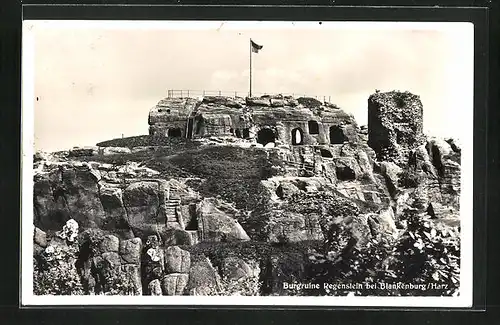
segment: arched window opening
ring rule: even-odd
[[[168,137],[180,137],[182,136],[182,132],[180,128],[172,128],[174,129],[169,129],[168,132]]]
[[[310,134],[319,134],[319,126],[317,122],[317,121],[312,120],[308,122],[309,135]]]
[[[193,130],[194,121],[193,118],[189,118],[188,123],[187,138],[192,138]]]
[[[199,115],[195,117],[195,123],[196,125],[195,130],[195,134],[199,135],[200,133],[201,135],[203,128],[204,130],[205,122],[204,118],[200,115]]]
[[[266,129],[261,129],[257,134],[257,143],[259,143],[263,145],[264,146],[269,143],[274,143],[276,138],[274,133],[271,129],[265,128]]]
[[[299,128],[294,128],[291,133],[292,137],[292,144],[295,145],[299,145],[303,144],[303,133],[301,129]]]
[[[236,129],[235,133],[236,137],[241,138],[242,138],[242,134],[240,129]]]
[[[243,131],[243,138],[247,139],[248,137],[249,139],[250,135],[249,128],[244,128]]]
[[[330,129],[330,143],[333,144],[343,144],[347,139],[344,134],[343,130],[338,126],[331,126]]]

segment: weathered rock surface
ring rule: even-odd
[[[197,207],[197,212],[199,229],[201,233],[201,237],[203,241],[245,241],[250,239],[243,228],[241,226],[236,219],[229,215],[218,207],[219,203],[217,200],[211,199],[204,199]]]
[[[47,236],[45,232],[36,227],[34,229],[33,239],[35,244],[36,244],[43,248],[47,246]]]
[[[236,257],[228,257],[223,260],[221,268],[221,273],[224,278],[231,280],[239,280],[243,278],[259,276],[260,272],[260,267],[256,261],[249,261],[247,262],[240,258]]]
[[[279,95],[249,98],[207,97],[202,99],[170,98],[163,100],[150,111],[149,120],[151,139],[174,137],[194,139],[149,146],[149,140],[136,147],[99,147],[77,148],[57,153],[37,153],[34,157],[34,257],[44,253],[45,249],[78,247],[79,257],[75,264],[86,293],[98,294],[201,295],[218,294],[225,280],[236,281],[251,278],[263,280],[261,294],[292,295],[293,291],[283,289],[283,282],[302,281],[310,264],[308,253],[319,245],[332,254],[333,261],[341,261],[343,254],[369,247],[367,243],[384,239],[395,242],[406,229],[405,210],[428,216],[445,231],[460,224],[461,148],[456,140],[426,139],[422,133],[422,106],[419,97],[408,93],[375,93],[369,100],[369,128],[357,127],[354,118],[336,106],[310,98],[293,98]],[[77,221],[80,233],[71,247],[63,228],[69,220]],[[262,254],[248,254],[256,241],[266,246]],[[215,174],[221,172],[234,182],[219,182]],[[309,249],[302,251],[291,249],[305,244]],[[221,248],[231,253],[220,256]],[[205,164],[209,158],[214,164]]]
[[[191,261],[190,252],[183,250],[177,246],[169,246],[165,251],[165,268],[167,273],[188,273],[191,265]]]
[[[150,295],[155,296],[161,296],[162,294],[162,290],[160,280],[156,279],[149,283],[148,288]]]
[[[194,262],[193,263],[189,272],[189,278],[188,283],[186,289],[190,295],[212,295],[219,290],[220,281],[219,276],[217,272],[213,266],[208,258],[203,258],[199,260]]]
[[[372,237],[378,239],[381,237],[385,237],[389,239],[396,239],[398,236],[398,231],[396,227],[394,214],[392,208],[388,208],[381,211],[377,214],[373,214],[369,215],[367,220],[369,225]]]
[[[166,275],[163,279],[162,286],[164,295],[169,296],[183,295],[188,284],[188,280],[189,278],[188,274],[180,273],[173,273]]]
[[[124,263],[135,264],[140,264],[140,260],[142,247],[142,242],[140,238],[135,238],[127,240],[121,240],[119,247],[119,252],[122,259]]]
[[[113,235],[106,235],[102,241],[100,245],[100,250],[103,252],[117,252],[119,251],[120,241],[119,243],[119,238]]]

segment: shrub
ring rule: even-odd
[[[82,295],[84,293],[81,281],[75,265],[77,258],[78,246],[75,244],[67,246],[49,246],[39,255],[35,259],[33,281],[35,295]]]
[[[136,288],[134,283],[128,273],[122,271],[120,267],[114,267],[112,268],[107,268],[102,270],[102,274],[104,275],[104,282],[105,284],[103,292],[104,295],[136,295]]]
[[[397,296],[421,296],[425,295],[442,296],[457,295],[459,288],[460,254],[460,246],[459,229],[442,226],[432,223],[428,216],[419,214],[412,210],[407,210],[404,217],[408,223],[407,229],[396,242],[392,242],[385,239],[378,241],[373,239],[361,249],[356,247],[350,250],[345,250],[340,254],[334,254],[330,251],[325,254],[315,253],[310,256],[311,264],[309,274],[311,275],[310,282],[325,283],[350,283],[362,284],[362,288],[353,290],[336,289],[328,290],[320,290],[314,294],[325,295],[345,295],[352,292],[356,295]],[[387,288],[380,287],[380,283],[391,284],[411,284],[416,287],[404,288]],[[339,241],[348,236],[341,230],[336,236]],[[367,284],[375,284],[368,288]]]
[[[408,209],[406,218],[408,225],[407,230],[398,243],[395,249],[394,259],[388,271],[391,276],[399,279],[404,282],[411,283],[421,283],[427,285],[431,283],[442,285],[441,289],[436,289],[416,292],[412,289],[400,293],[404,295],[450,295],[457,294],[459,289],[460,257],[460,244],[459,227],[453,228],[446,226],[440,227],[431,221],[429,215],[420,215]]]

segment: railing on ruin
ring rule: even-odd
[[[193,98],[209,96],[221,96],[233,98],[239,97],[244,98],[249,96],[249,92],[235,91],[209,90],[184,90],[168,89],[167,92],[167,98]],[[258,97],[268,95],[275,95],[290,96],[295,98],[302,97],[314,98],[321,101],[326,102],[331,102],[331,96],[319,95],[313,95],[305,93],[269,93],[253,92],[251,96]]]

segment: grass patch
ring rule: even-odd
[[[122,138],[118,138],[101,142],[96,144],[97,146],[102,147],[125,147],[132,148],[146,146],[168,146],[177,147],[180,149],[184,150],[192,145],[197,144],[189,139],[178,137],[162,137],[146,135],[141,135],[139,136],[135,136]]]

